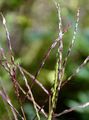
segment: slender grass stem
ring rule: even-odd
[[[82,109],[89,106],[89,102],[86,102],[86,103],[73,107],[69,109],[67,109],[58,114],[53,115],[56,117],[57,117],[61,116],[70,112],[80,109]]]
[[[68,79],[64,81],[62,85],[63,86],[73,78],[71,77],[73,77],[80,72],[80,71],[89,61],[89,55],[84,61],[75,71],[71,76],[67,78]]]
[[[38,111],[35,100],[34,99],[31,89],[28,83],[27,78],[26,78],[24,73],[21,68],[19,64],[18,67],[23,77],[23,79],[25,82],[25,84],[28,89],[28,92],[30,96],[31,94],[31,98],[34,106],[35,112],[36,110],[37,119],[40,120],[40,116],[38,112]]]

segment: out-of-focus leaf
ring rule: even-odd
[[[21,0],[17,1],[19,0],[9,0],[9,3],[8,1],[4,1],[8,4],[7,5],[15,7],[20,5],[22,1],[23,3],[23,0]]]
[[[81,93],[77,94],[77,97],[80,102],[75,101],[71,100],[68,101],[68,106],[71,107],[75,107],[81,105],[79,104],[83,104],[89,101],[89,92],[83,93],[85,92],[79,92]],[[85,107],[85,108],[76,109],[76,111],[80,112],[81,113],[89,113],[89,107]]]
[[[26,113],[28,120],[33,120],[36,115],[35,112],[33,105],[29,103],[28,103],[24,105],[24,109]],[[41,120],[46,120],[46,118],[42,115],[40,113]]]
[[[40,41],[36,41],[32,43],[27,47],[27,46],[23,48],[23,50],[21,54],[22,54],[21,62],[25,65],[29,65],[33,62],[36,62],[34,60],[36,57],[39,51],[41,46],[42,46],[42,42]],[[30,45],[31,45],[31,46],[30,47]]]
[[[79,34],[77,38],[76,45],[77,50],[81,52],[81,54],[83,54],[85,56],[89,54],[89,48],[88,50],[89,45],[88,47],[89,43],[89,40],[84,37],[83,35]]]
[[[77,77],[85,80],[89,81],[89,70],[86,69],[86,68],[82,68],[84,69],[81,69],[79,73],[78,72]]]
[[[47,85],[52,86],[53,85],[55,77],[55,71],[51,71],[44,69],[42,69],[39,76],[38,77],[39,81],[45,86],[49,86]]]
[[[36,116],[35,111],[32,104],[25,104],[24,107],[24,109],[27,115],[28,119],[28,120],[32,120],[35,116],[35,114]]]
[[[17,24],[21,25],[22,28],[25,28],[31,26],[31,22],[30,18],[28,18],[25,16],[18,16],[16,17],[17,23]]]

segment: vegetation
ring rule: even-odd
[[[89,61],[89,55],[88,42],[89,44],[88,35],[88,25],[87,20],[88,22],[87,11],[87,2],[82,0],[81,3],[76,0],[75,3],[71,0],[69,4],[66,2],[60,1],[60,5],[58,0],[54,0],[55,5],[51,1],[31,0],[33,1],[21,1],[13,0],[8,2],[1,0],[0,7],[2,12],[0,13],[1,17],[1,23],[0,34],[1,38],[0,47],[0,63],[1,67],[0,72],[0,119],[3,120],[7,119],[24,120],[57,120],[68,120],[75,119],[88,120],[89,116],[89,102],[88,97],[89,91],[88,87],[89,79],[89,64],[87,64]],[[76,18],[74,18],[74,11],[79,7],[81,8],[77,10]],[[55,11],[55,6],[56,6],[57,10],[57,14]],[[6,31],[6,37],[4,36]],[[86,3],[84,7],[84,2]],[[78,21],[80,17],[80,22]],[[57,31],[59,27],[59,32]],[[78,35],[76,39],[77,33]]]

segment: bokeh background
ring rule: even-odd
[[[12,46],[14,52],[15,60],[15,61],[20,63],[25,69],[34,75],[35,75],[36,72],[44,55],[50,46],[53,41],[57,38],[58,34],[58,17],[56,8],[52,0],[0,0],[0,12],[2,12],[6,19],[8,28],[10,33]],[[61,6],[61,10],[63,26],[63,30],[69,24],[71,25],[68,31],[65,35],[63,40],[64,42],[64,48],[63,57],[65,57],[69,44],[70,43],[72,38],[76,20],[76,13],[78,8],[80,7],[80,17],[79,26],[78,30],[75,44],[72,51],[71,55],[68,60],[67,67],[66,65],[65,79],[72,74],[75,69],[80,65],[89,54],[89,0],[64,0],[66,1],[60,0]],[[63,110],[77,105],[81,103],[84,103],[89,101],[89,64],[88,64],[80,71],[81,72],[74,77],[73,77],[71,81],[63,87],[59,95],[56,112],[58,113]],[[53,85],[55,68],[56,58],[56,54],[57,50],[56,48],[52,50],[52,51],[49,58],[46,62],[46,63],[39,76],[38,75],[38,79],[49,91]],[[0,66],[0,80],[3,86],[6,90],[11,100],[15,107],[19,110],[19,105],[17,101],[17,99],[15,95],[13,86],[7,73]],[[89,120],[89,106],[85,109],[79,110],[63,115],[60,119],[61,120]],[[36,100],[40,105],[44,105],[44,100],[48,97],[43,92],[38,86],[34,85],[32,90]],[[12,115],[9,109],[8,105],[6,105],[3,101],[1,97],[0,98],[0,120],[6,120],[6,118],[9,120],[9,116],[12,117]],[[32,105],[29,101],[25,100],[23,103],[23,106],[28,120],[32,120],[34,118],[35,114],[34,109]],[[8,49],[6,39],[5,31],[2,24],[2,19],[0,16],[0,46],[4,48],[8,56]],[[21,76],[17,73],[18,81],[20,82],[24,89],[26,89],[22,80]],[[48,112],[48,102],[45,106],[45,111]],[[30,85],[32,83],[30,78],[28,76],[28,81]],[[44,116],[41,120],[45,120]],[[7,113],[7,109],[9,110],[8,115]],[[23,95],[22,100],[24,97]],[[59,120],[59,118],[56,119]]]

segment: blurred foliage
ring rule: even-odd
[[[20,64],[30,72],[30,73],[35,74],[43,57],[50,45],[51,45],[52,41],[56,39],[58,35],[58,18],[56,9],[54,4],[52,0],[47,1],[47,0],[13,0],[0,0],[0,10],[4,15],[7,21],[7,25],[11,36],[11,41],[14,53],[15,59],[16,57],[16,62],[20,61]],[[80,65],[89,53],[89,14],[88,16],[89,10],[89,0],[80,0],[82,1],[76,0],[68,0],[64,1],[60,0],[62,13],[63,26],[63,30],[68,24],[71,24],[71,26],[66,34],[65,33],[64,40],[64,52],[63,56],[65,56],[70,42],[71,42],[72,37],[76,19],[75,15],[76,15],[77,8],[80,7],[80,19],[79,28],[77,36],[75,45],[73,49],[70,57],[67,64],[66,69],[65,79],[70,75],[71,75],[76,68]],[[57,112],[83,102],[89,101],[89,68],[89,64],[81,70],[79,74],[76,75],[69,83],[64,86],[60,96],[59,101],[57,107]],[[54,71],[56,59],[56,55],[57,49],[53,49],[55,50],[52,50],[51,54],[39,76],[38,75],[38,79],[47,89],[51,90],[50,89],[53,84],[54,78]],[[16,97],[14,94],[14,90],[11,82],[9,77],[8,76],[4,70],[3,72],[3,68],[0,68],[0,76],[5,89],[9,94],[12,101],[15,106],[19,109],[19,108]],[[89,108],[87,108],[82,111],[81,110],[65,115],[60,119],[62,120],[88,120],[89,118]],[[6,50],[4,51],[8,51],[7,43],[6,40],[5,31],[2,24],[1,17],[0,20],[0,46],[1,46]],[[44,102],[45,94],[42,93],[39,87],[34,85],[33,90],[34,95],[37,102],[42,105]],[[24,104],[24,109],[29,120],[35,115],[34,110],[31,104],[27,101]],[[6,116],[7,116],[5,108],[2,101],[0,96],[0,120],[6,120]],[[20,75],[18,73],[18,79],[21,84],[25,87]],[[31,81],[29,77],[28,78],[29,84],[31,84]],[[46,105],[45,110],[47,110],[48,105]],[[61,110],[60,108],[59,106],[61,106]],[[41,119],[44,120],[44,118]],[[7,55],[8,57],[8,52]]]

